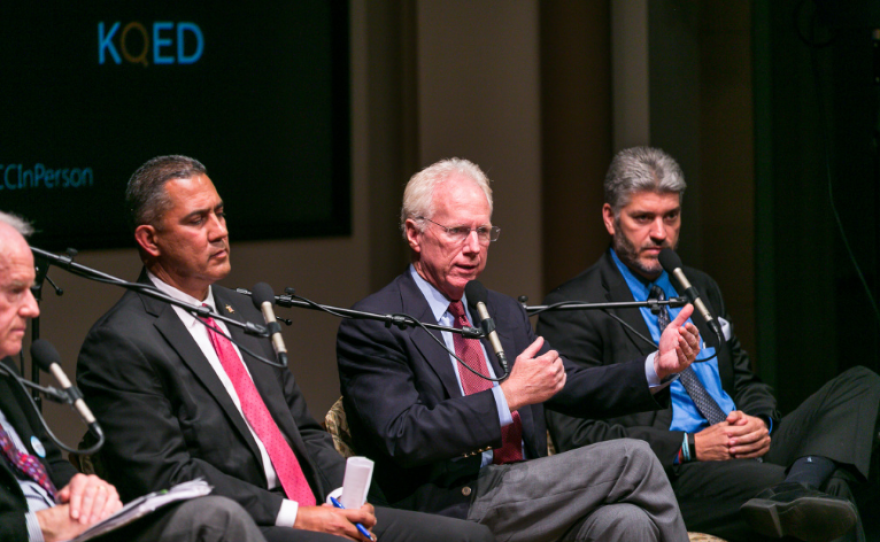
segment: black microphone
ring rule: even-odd
[[[682,269],[683,265],[679,256],[671,248],[665,248],[660,251],[658,257],[659,261],[664,270],[675,277],[705,321],[711,330],[715,333],[719,340],[719,345],[724,344],[724,337],[720,326],[717,321],[711,314],[701,298],[698,291],[690,283],[686,277]]]
[[[54,346],[49,341],[38,339],[31,344],[30,350],[33,362],[37,364],[42,370],[53,375],[66,395],[69,401],[88,425],[97,434],[101,436],[102,432],[95,418],[84,400],[81,392],[71,382],[60,366],[60,355]]]
[[[468,305],[478,313],[480,320],[480,326],[489,340],[495,355],[499,362],[505,374],[508,374],[508,361],[502,347],[497,333],[495,329],[494,321],[489,314],[486,305],[488,294],[486,288],[477,280],[470,280],[465,287],[465,294],[467,298]]]
[[[266,282],[260,282],[253,287],[252,296],[252,300],[254,304],[262,313],[269,332],[272,343],[280,362],[285,366],[288,364],[287,351],[281,332],[281,328],[276,319],[273,307],[275,300],[275,296],[271,287]]]

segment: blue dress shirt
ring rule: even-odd
[[[709,426],[708,422],[701,414],[681,383],[676,380],[670,387],[673,410],[673,416],[669,430],[695,433]],[[716,401],[723,412],[728,413],[736,409],[734,402],[722,387],[716,357],[707,361],[692,364],[691,367],[711,397]],[[647,283],[635,275],[619,258],[612,248],[612,258],[626,281],[635,301],[647,301],[652,284],[659,286],[664,292],[668,299],[679,295],[672,285],[668,275],[665,271],[652,283]],[[639,309],[655,343],[659,344],[662,332],[659,328],[657,315],[653,314],[649,308],[643,307]],[[702,343],[700,353],[696,356],[697,361],[704,360],[715,355],[715,348]],[[669,307],[670,320],[674,320],[682,308]],[[688,322],[693,322],[689,317]]]

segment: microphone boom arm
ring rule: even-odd
[[[671,298],[663,301],[655,300],[650,300],[643,302],[631,301],[633,302],[619,302],[591,303],[580,301],[565,301],[549,305],[536,305],[530,306],[524,305],[525,310],[530,317],[546,311],[569,310],[601,310],[631,308],[640,308],[645,307],[655,310],[661,306],[666,305],[674,308],[681,307],[687,304],[689,300],[680,298]]]
[[[119,286],[125,289],[132,290],[144,295],[181,308],[199,317],[210,317],[216,320],[222,321],[226,324],[242,328],[248,334],[263,337],[269,336],[264,326],[250,322],[242,322],[225,316],[221,314],[216,314],[206,307],[196,306],[173,298],[161,292],[153,286],[130,282],[74,262],[69,256],[60,256],[35,247],[31,247],[32,252],[49,263],[61,268],[73,274],[90,280]]]
[[[420,327],[460,334],[466,338],[479,339],[486,337],[482,329],[471,327],[457,328],[427,323],[420,323],[410,316],[395,314],[381,314],[342,308],[294,299],[292,295],[275,295],[275,303],[279,306],[287,308],[301,308],[326,312],[342,318],[369,319],[385,322],[386,327],[396,326],[403,330],[409,327]],[[252,292],[245,288],[235,288],[236,292],[245,295],[251,296]]]

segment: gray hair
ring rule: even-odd
[[[669,155],[660,149],[648,147],[632,147],[621,151],[613,158],[604,181],[604,201],[610,205],[616,215],[629,201],[632,193],[647,191],[659,193],[678,193],[680,198],[683,197],[686,186],[683,173],[677,162]]]
[[[432,218],[434,214],[433,196],[435,188],[450,178],[453,174],[462,174],[473,180],[482,190],[487,198],[490,214],[493,208],[492,190],[490,186],[490,181],[482,170],[475,164],[468,160],[460,158],[449,158],[437,162],[423,169],[411,177],[405,188],[401,213],[400,226],[406,239],[406,230],[405,223],[407,219]],[[425,221],[420,221],[422,232],[426,226]]]
[[[164,188],[166,182],[176,179],[189,179],[196,175],[207,173],[205,166],[196,159],[180,155],[168,155],[153,158],[145,163],[132,175],[127,184],[125,195],[126,202],[134,228],[145,224],[157,226],[161,216],[171,208],[171,202]]]
[[[21,235],[26,238],[33,234],[34,230],[33,226],[28,222],[22,218],[14,214],[0,211],[0,222],[11,227]]]

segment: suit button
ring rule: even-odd
[[[461,491],[464,496],[468,496],[470,495],[472,491],[470,487],[464,486]]]

